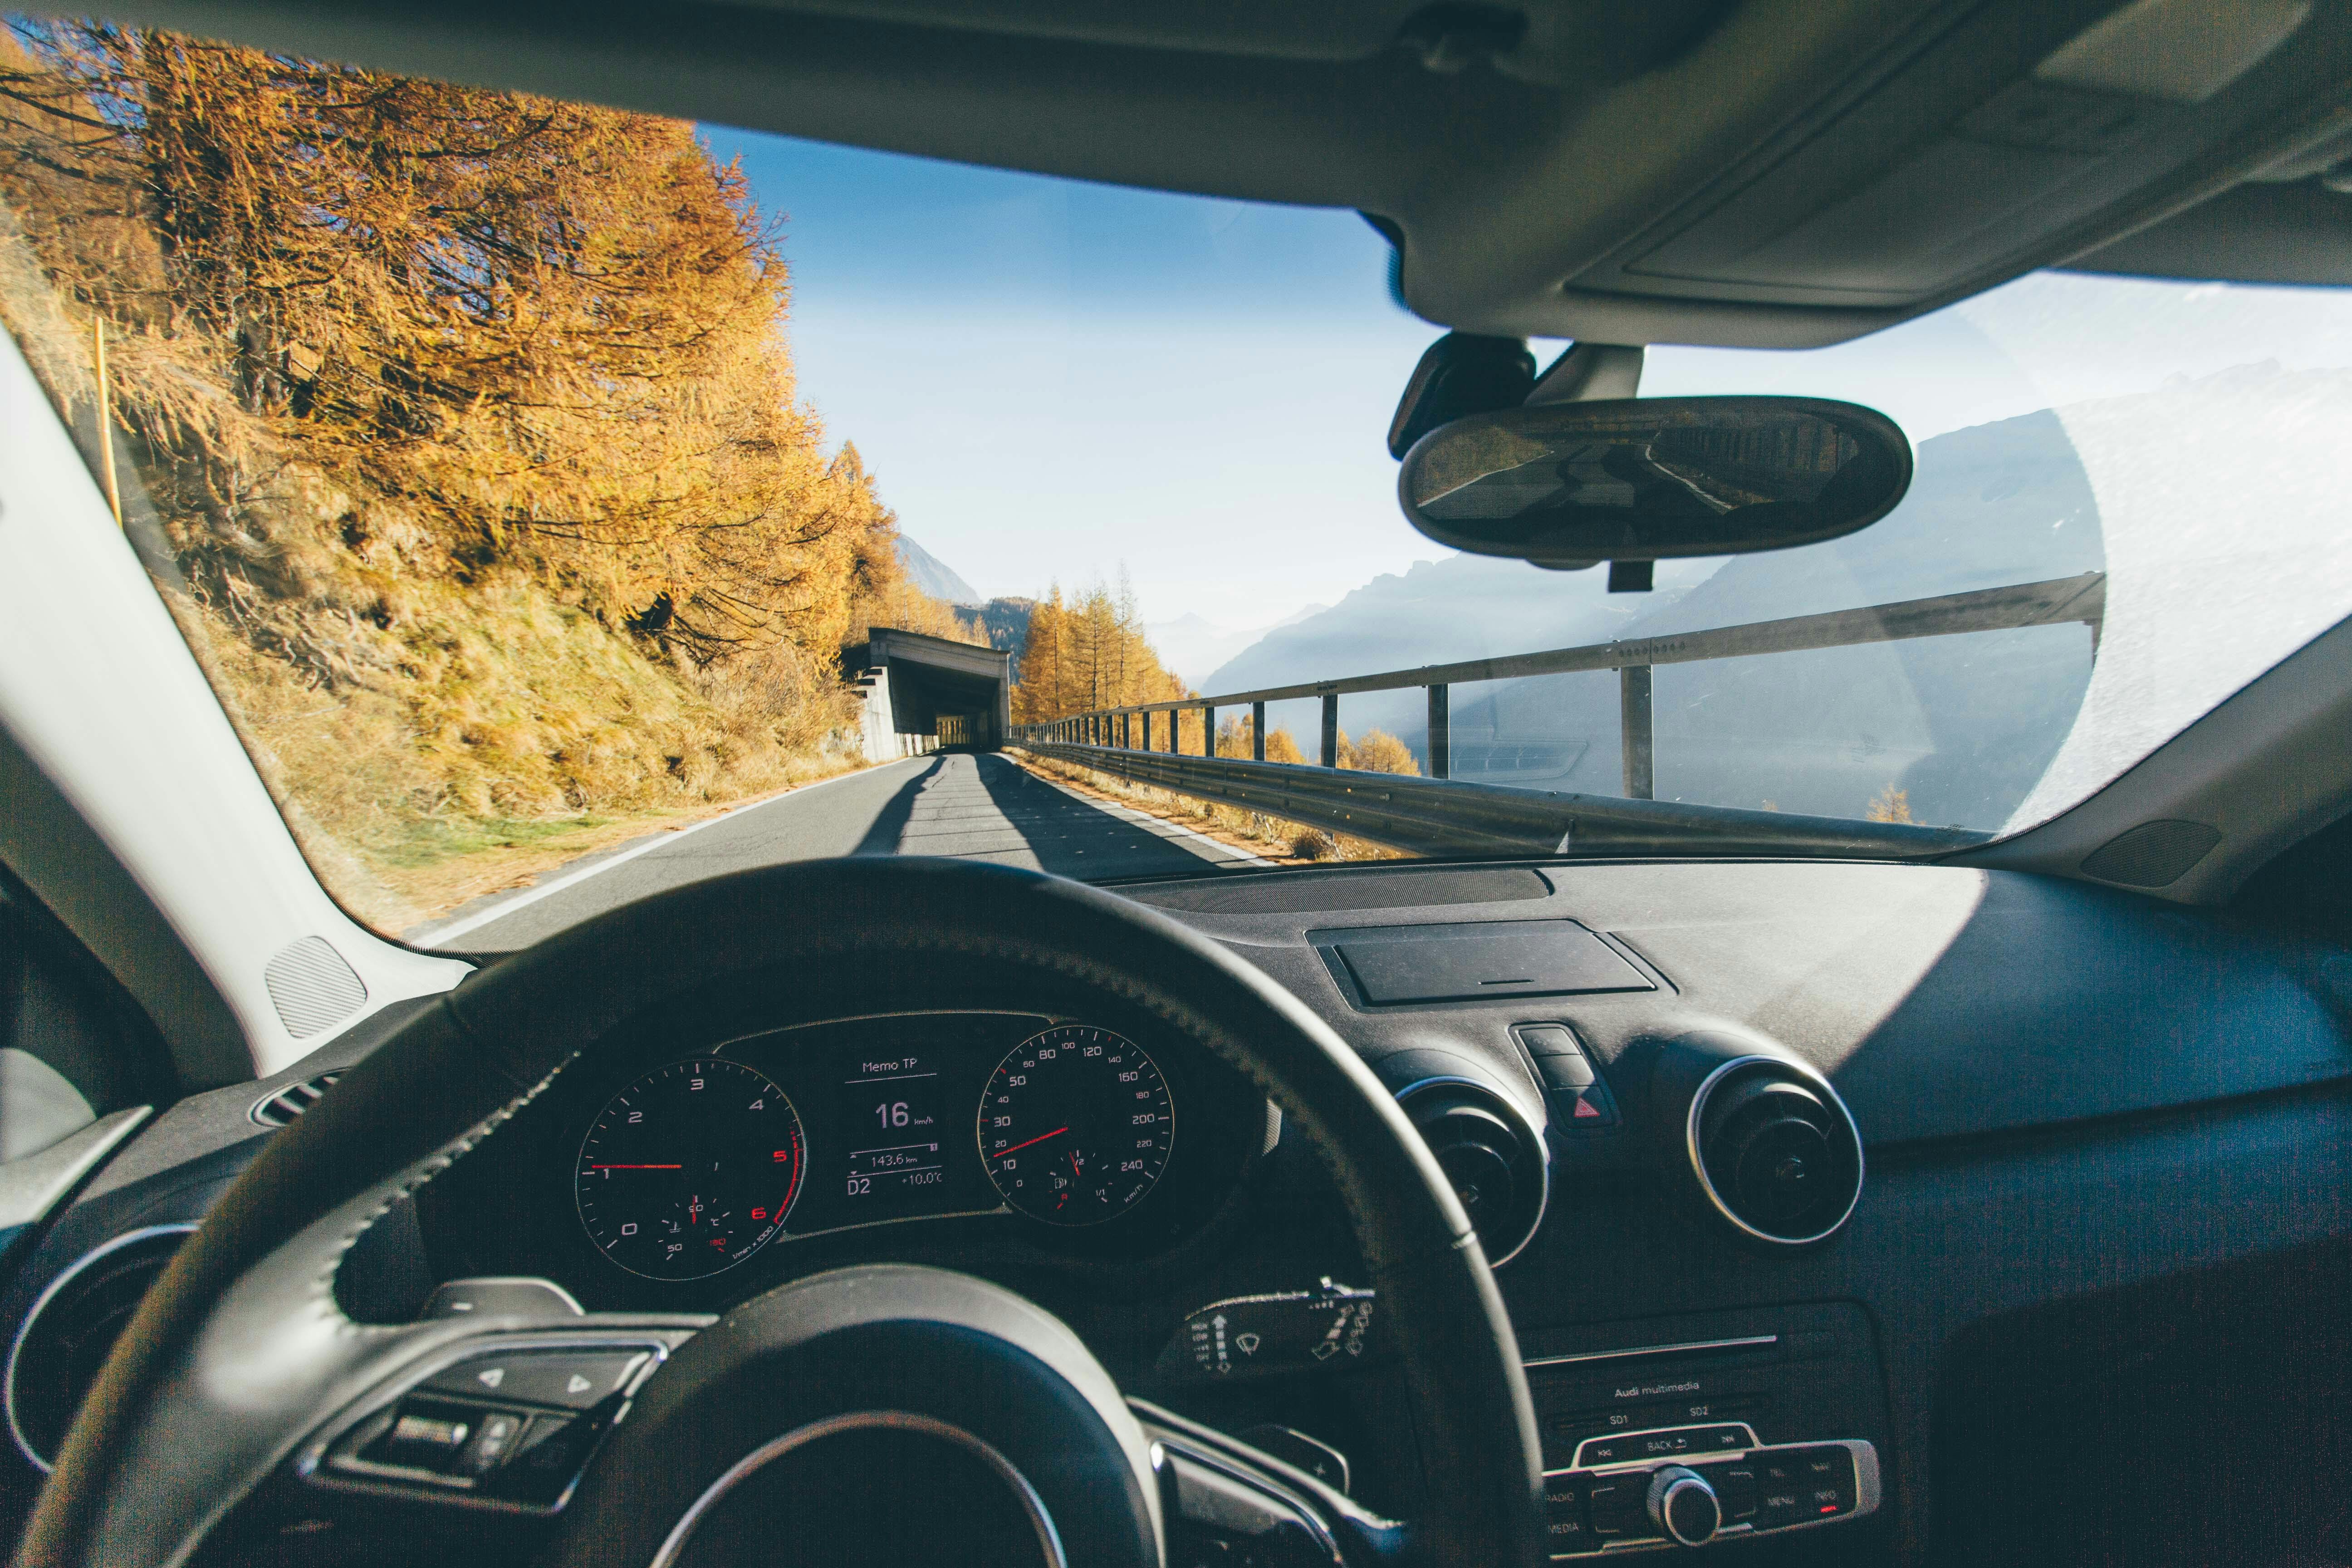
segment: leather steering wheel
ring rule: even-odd
[[[338,1306],[334,1279],[345,1253],[393,1205],[446,1171],[611,1032],[654,1008],[725,989],[789,994],[795,975],[909,973],[929,963],[982,964],[994,976],[1112,998],[1206,1047],[1259,1086],[1326,1160],[1349,1207],[1405,1379],[1428,1506],[1402,1527],[1335,1530],[1342,1558],[1507,1565],[1541,1560],[1538,1438],[1512,1331],[1478,1241],[1447,1181],[1391,1097],[1353,1051],[1296,998],[1217,944],[1153,910],[1072,881],[999,867],[902,858],[797,863],[707,881],[619,909],[485,970],[390,1037],[302,1118],[273,1137],[152,1288],[107,1361],[37,1505],[18,1562],[45,1568],[145,1568],[184,1561],[237,1501],[294,1464],[326,1424],[428,1366],[548,1322],[497,1316],[363,1325]],[[604,1443],[556,1523],[550,1561],[643,1564],[728,1560],[695,1531],[728,1486],[796,1444],[880,1424],[952,1437],[1017,1483],[1045,1560],[1158,1568],[1165,1552],[1160,1451],[1074,1333],[1002,1287],[944,1270],[878,1266],[799,1279],[698,1324]],[[566,1327],[618,1333],[653,1320],[591,1313]],[[1246,1475],[1246,1449],[1200,1453],[1212,1472]],[[985,1431],[973,1390],[1020,1413]],[[916,1384],[879,1370],[919,1363],[934,1372]]]

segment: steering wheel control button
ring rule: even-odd
[[[373,1462],[440,1475],[455,1467],[475,1428],[477,1413],[462,1409],[428,1406],[404,1409],[364,1456]]]
[[[425,1387],[442,1394],[585,1411],[624,1389],[652,1352],[634,1347],[608,1352],[525,1351],[479,1356],[462,1361],[425,1380]]]
[[[524,1415],[505,1411],[484,1412],[478,1422],[472,1442],[466,1447],[457,1468],[468,1475],[480,1476],[499,1468],[508,1458],[530,1418]]]
[[[534,1418],[521,1446],[512,1453],[497,1479],[496,1490],[500,1496],[546,1508],[559,1503],[584,1467],[605,1424],[590,1416],[566,1417],[542,1415]]]
[[[1359,1364],[1368,1353],[1375,1299],[1372,1291],[1337,1284],[1326,1276],[1316,1289],[1225,1299],[1192,1312],[1160,1353],[1156,1368],[1162,1377],[1183,1381],[1205,1381]]]
[[[1664,1534],[1679,1544],[1695,1547],[1711,1541],[1724,1521],[1717,1494],[1705,1478],[1686,1467],[1669,1465],[1652,1474],[1645,1501],[1651,1522]]]

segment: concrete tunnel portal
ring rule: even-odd
[[[864,694],[863,728],[866,752],[870,760],[884,761],[954,745],[979,751],[997,751],[1004,744],[1009,728],[1010,653],[897,628],[870,627],[867,641],[844,649],[845,670]]]

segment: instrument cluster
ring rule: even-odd
[[[901,1221],[993,1220],[995,1235],[1045,1257],[1118,1261],[1145,1258],[1180,1244],[1211,1219],[1266,1141],[1265,1102],[1187,1041],[1139,1041],[1139,1027],[1027,1013],[960,1010],[834,1019],[722,1037],[690,1052],[657,1037],[574,1065],[512,1136],[493,1139],[430,1193],[431,1205],[522,1204],[508,1257],[467,1258],[464,1267],[506,1272],[530,1264],[621,1303],[689,1300],[759,1288],[773,1269],[744,1266],[793,1255],[794,1243]],[[456,1248],[461,1226],[430,1226]],[[546,1210],[559,1202],[573,1212],[551,1226]]]

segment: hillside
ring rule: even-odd
[[[715,165],[689,125],[621,111],[457,88],[97,25],[16,22],[0,44],[0,314],[101,476],[108,448],[121,471],[122,520],[314,864],[341,899],[382,923],[401,925],[555,856],[850,765],[836,652],[852,628],[918,616],[961,626],[901,572],[896,522],[851,444],[836,447],[801,400],[787,342],[789,284],[775,237],[735,168]],[[113,424],[101,448],[95,341],[104,335]]]
[[[1661,563],[1658,594],[1607,596],[1596,573],[1549,575],[1517,564],[1464,556],[1373,583],[1326,615],[1267,638],[1215,673],[1209,690],[1226,690],[1429,662],[1730,625],[2096,571],[2105,560],[2091,488],[2058,416],[2046,411],[1921,442],[1914,487],[1894,514],[1864,531],[1815,549],[1734,558],[1717,568]],[[1657,792],[1661,797],[1860,817],[1876,802],[1926,822],[1998,826],[2046,767],[2081,701],[2091,663],[2084,627],[2059,626],[1663,668],[1656,678]],[[1455,689],[1452,701],[1456,777],[1613,795],[1622,788],[1616,677],[1596,672]],[[1389,727],[1425,755],[1425,717],[1418,691],[1346,699],[1342,722]]]

